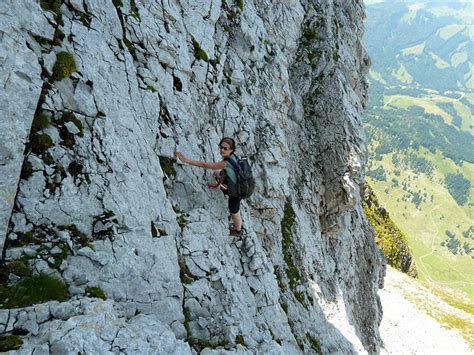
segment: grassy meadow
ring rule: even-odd
[[[468,255],[454,255],[446,248],[440,244],[447,239],[446,230],[450,231],[457,235],[462,240],[462,232],[466,230],[472,225],[474,218],[474,211],[472,207],[466,206],[459,206],[443,184],[443,173],[456,172],[459,167],[444,162],[439,153],[434,155],[426,151],[422,155],[435,164],[436,168],[431,177],[424,174],[415,173],[408,169],[402,170],[395,167],[392,161],[392,154],[384,155],[382,161],[373,163],[372,169],[380,165],[384,167],[386,175],[386,181],[378,181],[369,177],[367,179],[374,190],[380,203],[388,210],[392,219],[407,237],[414,257],[420,279],[438,286],[446,286],[461,291],[472,301],[474,301],[474,254]],[[411,192],[418,192],[424,197],[418,209],[410,200]],[[472,177],[474,165],[465,163],[461,170],[465,176]],[[407,189],[403,189],[402,183],[406,183]],[[394,186],[394,179],[398,182],[398,186]],[[471,188],[471,202],[474,194]]]

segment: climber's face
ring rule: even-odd
[[[219,147],[220,149],[220,153],[223,158],[229,157],[231,154],[232,153],[231,148],[229,144],[225,142],[222,142]]]

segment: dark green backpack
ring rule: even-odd
[[[255,180],[254,180],[250,164],[246,158],[239,158],[235,155],[231,155],[230,157],[223,159],[230,164],[236,176],[236,181],[234,185],[233,182],[229,181],[230,196],[235,196],[244,199],[249,197],[253,194],[255,187]]]

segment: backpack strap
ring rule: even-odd
[[[238,158],[234,155],[229,156],[231,157],[226,157],[224,160],[224,161],[229,162],[232,166],[234,170],[236,173],[237,175],[239,168],[238,170],[238,165],[237,160]],[[234,159],[231,158],[234,157]]]

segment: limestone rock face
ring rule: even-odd
[[[64,0],[59,1],[5,0],[0,5],[0,76],[3,85],[0,107],[4,117],[0,124],[0,238],[5,252],[1,276],[10,296],[2,296],[3,308],[0,318],[4,333],[20,332],[23,344],[18,353],[205,353],[270,353],[274,354],[379,352],[380,343],[378,328],[382,313],[376,289],[382,284],[384,264],[362,210],[361,198],[366,154],[360,113],[366,101],[365,75],[370,62],[361,43],[364,9],[361,1],[291,0],[234,1]],[[257,184],[255,194],[241,204],[246,233],[239,239],[228,236],[227,200],[220,191],[207,189],[212,172],[179,163],[174,156],[177,149],[195,160],[212,161],[219,160],[217,145],[222,136],[233,136],[238,143],[237,154],[250,158]],[[49,275],[67,284],[67,297],[36,305],[11,299],[13,292],[39,275]]]

